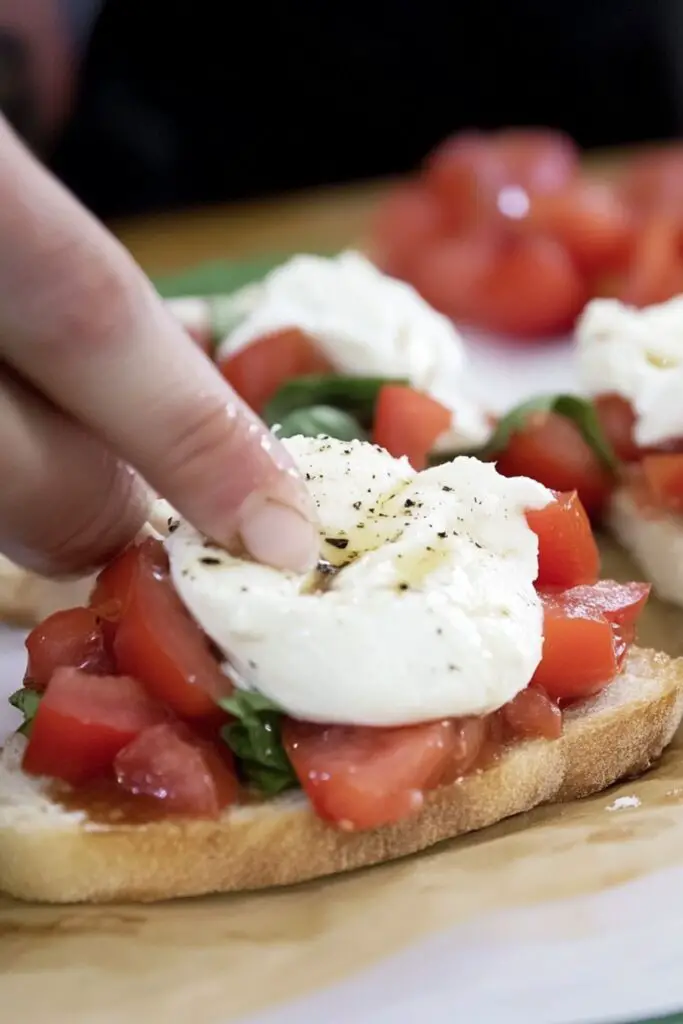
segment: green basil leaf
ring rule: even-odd
[[[232,696],[221,701],[221,707],[235,717],[235,721],[224,727],[221,733],[222,738],[234,753],[243,776],[251,785],[268,795],[274,795],[299,784],[281,741],[281,709],[267,698],[253,691],[236,690]]]
[[[536,413],[546,413],[552,411],[556,396],[537,396],[522,403],[514,408],[499,420],[493,433],[487,442],[480,451],[483,456],[490,456],[506,448],[511,437],[514,433],[523,428],[530,416]]]
[[[296,435],[302,435],[312,437],[323,435],[345,441],[350,441],[355,439],[367,440],[367,435],[355,417],[348,413],[330,406],[318,405],[291,411],[277,427],[277,436],[282,437],[290,437]]]
[[[313,406],[326,405],[349,413],[357,418],[363,428],[371,426],[379,390],[386,384],[406,384],[406,380],[381,377],[357,377],[331,374],[333,375],[311,375],[294,378],[285,383],[267,404],[262,414],[269,426],[283,422],[291,412]]]
[[[40,702],[41,696],[37,691],[24,687],[14,692],[9,698],[9,704],[19,710],[24,717],[24,721],[17,731],[25,735],[29,735],[31,726]]]
[[[567,418],[576,425],[587,444],[606,466],[613,472],[618,469],[619,461],[610,443],[603,432],[593,404],[587,399],[575,395],[561,394],[560,395],[538,396],[522,403],[500,419],[492,435],[486,444],[478,450],[466,452],[445,453],[435,456],[431,464],[449,461],[457,455],[474,455],[482,459],[491,459],[506,448],[513,434],[523,428],[530,416],[535,414],[552,412]]]
[[[612,446],[603,431],[594,404],[588,400],[575,395],[559,395],[555,400],[553,411],[573,421],[580,431],[588,445],[610,470],[617,471],[619,467],[619,460]]]

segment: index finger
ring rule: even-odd
[[[199,529],[223,545],[230,543],[238,531],[254,558],[289,568],[308,567],[315,557],[318,540],[311,500],[286,450],[241,401],[172,317],[127,252],[34,160],[0,118],[0,352],[8,362],[52,400],[98,434]]]

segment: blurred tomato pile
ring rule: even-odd
[[[466,132],[448,139],[431,154],[414,180],[395,187],[377,210],[370,236],[370,253],[382,269],[413,284],[429,303],[456,321],[513,337],[544,338],[568,331],[585,304],[593,296],[613,296],[637,307],[663,301],[683,290],[683,146],[637,155],[610,179],[593,177],[580,168],[578,150],[569,137],[543,129],[508,129],[493,133]]]

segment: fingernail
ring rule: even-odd
[[[276,568],[305,573],[315,565],[319,557],[320,539],[318,529],[296,509],[265,496],[255,494],[249,497],[240,511],[240,537],[249,554],[258,561]]]

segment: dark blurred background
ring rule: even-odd
[[[587,149],[683,135],[683,0],[370,0],[265,2],[201,0],[0,0],[0,107],[67,184],[101,217],[266,194],[412,169],[444,135],[466,126],[541,125],[563,128]]]

